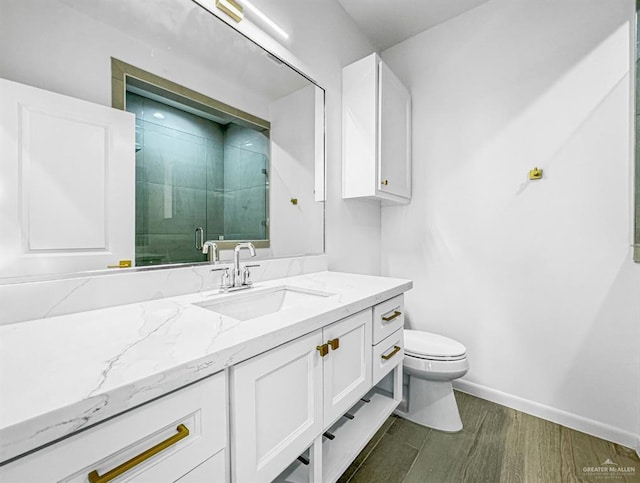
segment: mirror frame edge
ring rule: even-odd
[[[634,160],[631,165],[633,173],[632,186],[632,196],[634,200],[632,231],[632,243],[633,261],[640,264],[640,156],[638,156],[640,140],[638,133],[639,126],[636,118],[640,114],[637,110],[637,106],[640,99],[640,83],[637,82],[638,72],[638,41],[640,25],[640,0],[636,0],[635,5],[635,23],[631,31],[631,41],[632,45],[631,54],[631,62],[632,66],[631,85],[633,104],[631,111],[632,122],[631,133],[631,154]]]

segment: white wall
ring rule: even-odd
[[[304,64],[308,73],[326,90],[327,192],[325,238],[330,270],[372,274],[380,274],[380,202],[357,200],[341,200],[341,85],[342,68],[372,52],[374,48],[358,30],[354,22],[336,1],[264,0],[253,0],[253,4],[257,6],[270,16],[289,33],[289,39],[280,43]]]
[[[630,446],[636,446],[639,423],[640,339],[640,265],[631,262],[632,197],[630,48],[634,15],[634,1],[535,1],[493,0],[383,52],[383,57],[411,89],[413,100],[413,131],[414,193],[411,205],[382,208],[382,273],[414,280],[414,288],[406,297],[409,326],[454,337],[467,345],[471,368],[461,385],[465,390]],[[527,172],[536,165],[544,169],[544,179],[530,183]]]

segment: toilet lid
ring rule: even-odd
[[[422,331],[414,330],[404,330],[405,353],[416,357],[427,358],[448,359],[461,357],[465,355],[466,349],[464,345],[452,339],[440,335]]]

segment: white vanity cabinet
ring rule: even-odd
[[[404,296],[401,294],[375,306],[373,310],[373,342],[372,373],[373,384],[376,384],[402,361],[404,357],[404,342],[403,338],[404,316]]]
[[[351,407],[371,386],[372,375],[371,362],[372,349],[371,344],[372,329],[371,324],[371,308],[323,328],[323,340],[329,346],[329,351],[323,359],[323,375],[324,415],[323,420],[325,428],[331,424]]]
[[[4,426],[0,479],[1,483],[27,483],[44,481],[106,483],[110,481],[146,483],[188,483],[335,482],[402,400],[403,312],[403,291],[412,287],[409,281],[327,272],[270,283],[274,287],[331,287],[337,297],[318,300],[313,307],[295,308],[242,322],[210,311],[200,310],[201,295],[149,303],[146,314],[157,314],[159,320],[166,321],[167,306],[192,314],[176,326],[189,342],[180,346],[172,334],[165,337],[157,330],[159,348],[170,349],[172,360],[165,362],[162,382],[168,390],[188,384],[131,409],[132,399],[157,394],[161,388],[148,385],[146,376],[123,386],[111,381],[110,387],[90,400],[80,399],[67,406],[37,405],[30,419],[22,418],[18,439],[3,410],[17,407],[14,403],[2,405]],[[66,428],[63,439],[41,437],[53,428]],[[174,355],[197,349],[197,357],[182,357],[183,365],[175,365]],[[202,357],[202,338],[206,344],[217,344],[221,347]],[[222,328],[205,336],[208,327],[220,321]],[[88,412],[100,404],[109,405],[99,414]],[[60,331],[70,322],[76,318],[59,319]],[[10,381],[4,372],[2,384],[6,390]],[[103,368],[101,356],[90,362]],[[16,376],[13,389],[25,384]],[[132,356],[136,371],[142,359]],[[110,312],[103,314],[104,320],[114,320]],[[60,382],[48,386],[53,390],[63,386]],[[88,321],[82,316],[77,321],[81,326]],[[212,374],[202,378],[207,368]]]
[[[15,461],[0,468],[0,482],[9,483],[46,482],[44,481],[105,483],[114,480],[120,482],[180,482],[205,481],[196,475],[206,473],[209,481],[222,482],[227,480],[227,403],[225,373],[220,373],[137,408]]]
[[[239,483],[269,482],[275,478],[314,442],[326,427],[331,424],[352,406],[371,387],[371,309],[367,309],[239,364],[233,367],[231,400],[232,414],[232,465],[233,481]]]
[[[368,442],[382,424],[402,400],[402,362],[404,355],[403,333],[404,315],[403,295],[399,295],[376,305],[372,309],[372,323],[371,356],[369,360],[371,367],[371,381],[365,395],[353,401],[346,412],[349,417],[341,417],[328,428],[326,432],[332,435],[333,439],[322,438],[322,482],[335,482],[342,474]],[[304,471],[299,467],[290,469],[284,481],[305,481]],[[388,379],[388,383],[377,385],[392,371],[394,376]]]
[[[355,315],[326,327],[322,339],[330,346],[335,337],[340,340],[337,350],[330,349],[323,362],[324,378],[324,422],[321,432],[305,454],[311,458],[309,466],[295,460],[274,480],[279,483],[335,482],[347,468],[401,401],[402,395],[403,324],[404,318],[403,296],[399,295]],[[388,384],[375,385],[389,375]],[[344,348],[343,358],[337,357]],[[299,454],[303,448],[297,448]]]
[[[253,483],[271,481],[310,445],[322,429],[322,361],[317,347],[324,343],[320,329],[234,366],[232,370],[231,390],[232,464],[233,481]]]
[[[375,53],[343,68],[343,198],[353,198],[364,197],[406,203],[411,199],[411,100],[409,92],[398,78],[384,62]]]

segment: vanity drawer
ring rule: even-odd
[[[373,380],[372,384],[375,385],[387,374],[394,368],[403,361],[404,357],[403,329],[399,329],[391,335],[373,347],[373,358],[372,362],[373,366],[372,370]]]
[[[373,344],[375,345],[399,329],[404,327],[404,298],[402,294],[374,306],[373,313]]]
[[[175,483],[199,483],[208,482],[215,483],[228,481],[226,474],[226,450],[221,450],[221,451],[198,466],[185,475],[178,479]]]
[[[104,476],[129,462],[137,462],[115,479],[119,482],[173,482],[185,475],[209,458],[225,448],[227,440],[226,382],[224,372],[211,377],[137,408],[20,459],[0,469],[0,480],[4,483],[35,481],[50,481],[67,482],[108,481]]]

